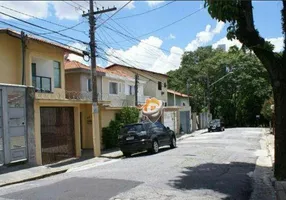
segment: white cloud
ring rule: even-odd
[[[159,4],[163,3],[165,1],[146,1],[150,7],[153,7],[158,5]]]
[[[180,65],[181,59],[182,53],[183,55],[183,50],[177,47],[172,47],[168,56],[163,50],[159,49],[162,46],[163,42],[162,40],[151,35],[148,39],[143,40],[137,45],[135,45],[125,51],[121,49],[118,50],[114,49],[108,49],[107,52],[108,55],[107,58],[110,62],[107,64],[117,63],[132,66],[139,68],[158,72],[165,73],[171,70],[177,69]]]
[[[24,13],[40,18],[46,18],[53,14],[59,19],[78,20],[82,18],[83,10],[88,13],[89,7],[89,2],[87,1],[42,1],[0,1],[0,5],[16,10],[18,10]],[[113,7],[115,6],[119,8],[126,4],[129,1],[98,1],[97,4],[100,9],[104,8]],[[5,9],[6,8],[1,8],[1,11],[19,18],[24,19],[30,19],[31,17]],[[126,6],[127,9],[131,9],[135,7],[133,1]],[[49,6],[53,6],[52,7],[54,13],[49,12]],[[9,19],[10,18],[0,15],[0,19],[1,18]]]
[[[278,38],[273,38],[265,39],[274,45],[275,46],[274,51],[277,52],[281,52],[283,50],[284,46],[284,38],[282,37],[276,37]]]
[[[50,3],[54,6],[55,11],[55,15],[60,19],[77,20],[81,18],[83,13],[83,10],[87,13],[89,9],[89,2],[87,1],[67,1],[69,2],[61,1],[55,1]],[[117,7],[118,9],[127,3],[129,1],[95,1],[95,4],[99,9],[111,7]],[[126,6],[127,9],[131,9],[135,7],[133,1]],[[108,13],[111,14],[116,11]],[[97,10],[96,6],[94,9]]]
[[[199,47],[206,44],[211,41],[214,37],[215,35],[219,34],[222,30],[224,26],[224,22],[220,22],[222,21],[218,22],[217,21],[216,27],[213,29],[211,29],[211,25],[208,24],[205,29],[205,30],[200,32],[196,34],[196,38],[189,43],[186,47],[185,50],[188,51],[194,51]]]
[[[34,17],[43,18],[47,18],[49,14],[48,9],[48,2],[40,1],[0,1],[0,5],[5,7],[10,8],[17,11],[18,10],[26,14],[36,16]],[[8,14],[18,18],[24,19],[26,20],[32,18],[28,16],[17,12],[12,11],[8,9],[1,7],[1,11]],[[0,15],[0,18],[8,19],[12,19],[11,18],[3,15]]]
[[[226,46],[226,50],[228,51],[230,47],[235,45],[236,46],[240,48],[242,45],[237,39],[233,40],[229,40],[225,37],[216,42],[212,45],[213,48],[217,48],[219,44],[225,44]],[[267,38],[265,39],[274,45],[274,50],[275,52],[279,52],[283,50],[284,45],[283,40],[284,40],[283,37],[279,37],[275,38]]]
[[[213,48],[217,48],[219,46],[217,45],[225,44],[226,46],[226,51],[228,51],[230,47],[235,45],[236,46],[240,48],[242,46],[240,42],[239,41],[235,39],[236,40],[229,40],[225,37],[216,42],[212,45]]]
[[[84,58],[74,54],[69,54],[68,57],[69,60],[74,60],[82,63],[86,65],[90,65],[90,61],[87,62],[83,59]],[[78,50],[80,49],[86,51],[87,51],[87,48],[89,48],[85,45],[81,43],[75,42],[75,43],[68,45],[77,49],[74,50]]]
[[[170,34],[167,38],[167,39],[172,40],[172,39],[176,39],[176,36],[171,33]]]

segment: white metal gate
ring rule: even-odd
[[[25,160],[27,159],[26,129],[26,87],[10,86],[0,86],[0,164],[8,164],[14,162]]]

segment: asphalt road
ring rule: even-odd
[[[178,148],[174,149],[165,148],[155,155],[150,155],[146,153],[136,155],[130,158],[120,159],[109,164],[89,168],[85,167],[66,173],[43,179],[0,188],[0,199],[21,199],[25,200],[36,199],[46,200],[51,199],[82,199],[105,200],[207,200],[223,199],[225,200],[249,200],[252,190],[252,176],[260,147],[259,141],[262,135],[262,129],[248,128],[227,129],[225,132],[207,133],[194,137],[190,137],[178,142]]]

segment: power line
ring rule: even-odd
[[[34,32],[23,28],[21,28],[12,24],[5,22],[1,20],[0,19],[0,23],[2,23],[6,25],[10,26],[19,30],[21,30],[37,36],[41,37],[54,42],[62,45],[71,48],[78,50],[82,52],[82,51],[86,51],[72,46],[70,46],[68,45],[52,39],[47,37],[42,36],[37,33]]]
[[[50,38],[54,39],[52,38],[59,40],[70,42],[74,42],[74,40],[71,40],[66,38],[53,36],[49,36],[49,38]],[[31,27],[28,25],[20,23],[18,23],[15,21],[13,21],[13,25],[16,25],[20,27],[29,28],[29,31]],[[43,34],[43,32],[34,32],[37,33],[39,36]],[[6,28],[8,27],[3,27]]]
[[[108,27],[105,25],[104,27],[112,31],[125,36],[126,37],[130,38],[139,42],[143,42],[142,43],[155,48],[160,49],[166,52],[171,53],[170,51],[156,46],[149,44],[143,41],[131,36],[125,34],[119,31],[117,31],[109,27]],[[181,56],[181,54],[175,53],[173,54],[176,54]]]
[[[73,28],[78,26],[84,23],[84,21],[80,22],[68,28],[62,29],[63,30],[58,30],[57,33],[58,33],[68,30],[73,29]],[[45,35],[52,34],[55,32],[53,31],[49,32],[43,33],[40,35]]]
[[[88,10],[88,8],[86,8],[75,1],[71,0],[69,1],[73,2],[76,6],[77,4],[82,11]],[[84,8],[86,10],[83,10]],[[83,9],[81,9],[82,7]]]
[[[99,25],[96,27],[99,28],[101,26],[115,15],[119,12],[130,3],[133,1],[131,0],[130,0],[118,10],[110,16],[103,22]]]
[[[1,5],[0,6],[1,7],[8,10],[12,11],[16,13],[19,13],[26,16],[42,21],[50,24],[55,25],[59,27],[64,27],[62,28],[70,29],[70,27],[60,24],[47,20],[40,18],[26,13],[20,12],[22,11],[15,10],[11,8]],[[77,29],[71,28],[71,30],[83,33],[87,35],[85,31],[82,31]]]
[[[123,25],[121,25],[115,21],[116,20],[111,19],[113,22],[126,32],[132,36],[133,36],[134,39],[135,37],[132,33],[127,30],[127,28],[124,28]],[[151,50],[153,52],[153,55],[156,55],[158,53],[156,52],[152,49]],[[114,40],[112,40],[116,43],[114,44],[118,44],[121,42],[117,42]],[[145,50],[150,51],[150,50],[151,49],[145,49],[147,48],[143,47]],[[114,27],[115,29],[116,30],[120,32],[119,30]],[[127,41],[131,43],[131,45],[133,45],[129,40]]]
[[[152,31],[139,36],[137,37],[141,38],[139,37],[143,37],[145,36],[161,30],[173,25],[191,16],[204,9],[204,8],[204,7],[197,10],[196,11],[189,14],[184,17],[177,20],[169,24],[164,26]]]
[[[205,7],[201,8],[197,10],[196,11],[189,14],[184,17],[177,20],[171,23],[157,29],[147,33],[145,33],[139,36],[137,36],[137,38],[133,37],[134,40],[135,38],[138,42],[139,41],[141,40],[137,39],[145,36],[161,30],[166,28],[179,22],[191,16],[204,9],[204,8]],[[128,41],[126,40],[124,41],[118,41],[118,43]],[[126,37],[132,38],[132,37],[128,36]],[[106,25],[103,26],[107,28],[109,27],[106,27]]]
[[[169,2],[163,5],[147,11],[140,13],[136,14],[123,17],[115,18],[114,20],[126,19],[127,18],[135,17],[150,13],[157,10],[167,6],[175,2],[176,0]]]
[[[77,7],[70,3],[64,0],[62,0],[63,2],[71,6],[72,8],[73,6],[76,10],[79,9],[83,11],[86,11],[82,9],[81,6]],[[74,2],[70,0],[71,2],[76,3]]]
[[[61,36],[66,37],[79,42],[84,44],[88,44],[88,43],[78,39],[65,35],[56,31],[54,31],[50,29],[34,24],[18,18],[4,13],[0,11],[0,14],[4,15],[17,20],[30,25],[34,26],[38,28],[40,28],[44,30],[46,30],[56,34],[61,35]]]

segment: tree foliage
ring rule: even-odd
[[[182,92],[186,92],[186,85],[188,78],[190,84],[191,104],[195,112],[201,112],[206,109],[207,99],[207,84],[209,80],[209,86],[211,112],[215,118],[222,117],[228,126],[252,126],[256,124],[256,115],[260,114],[263,102],[271,95],[271,87],[268,78],[267,72],[255,55],[250,53],[246,53],[233,46],[227,53],[221,50],[213,49],[210,47],[201,47],[193,52],[186,52],[183,56],[180,69],[173,71],[171,71],[167,74],[170,76],[168,84],[170,88]]]
[[[265,101],[262,107],[261,113],[264,117],[265,118],[270,121],[271,121],[273,114],[273,109],[272,111],[271,107],[274,103],[274,100],[272,96],[271,98],[270,98],[266,100]]]

